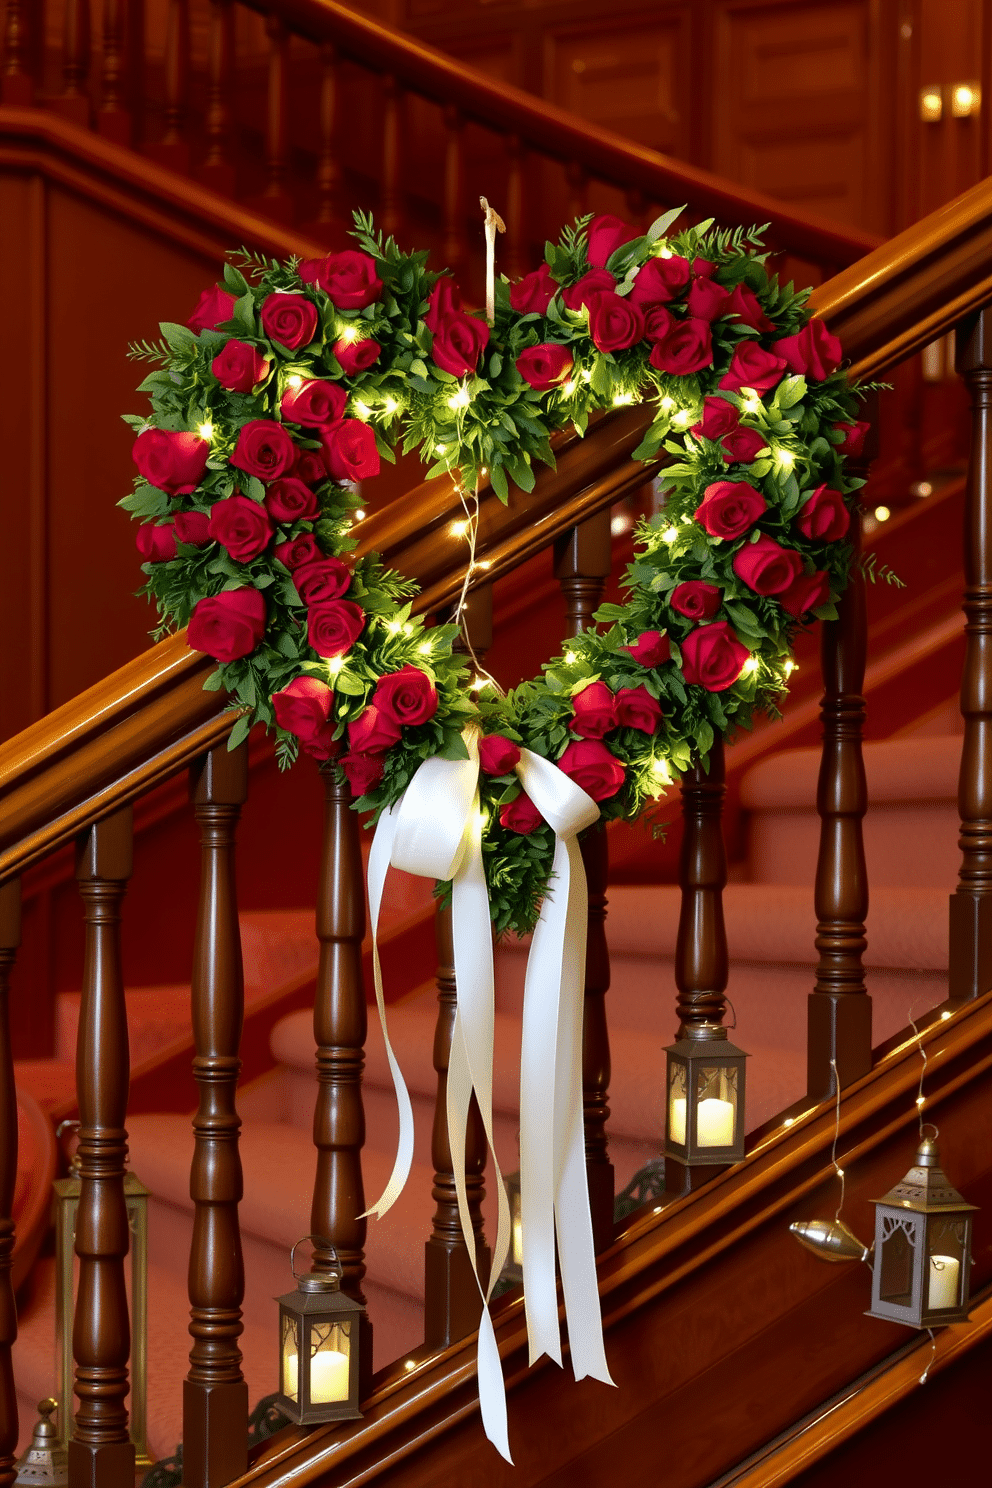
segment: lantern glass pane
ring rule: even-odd
[[[282,1345],[281,1349],[282,1393],[289,1399],[298,1403],[299,1395],[299,1343],[297,1319],[283,1311],[282,1318]]]
[[[961,1215],[931,1214],[929,1218],[927,1240],[927,1293],[924,1304],[928,1312],[960,1307],[963,1301],[962,1292],[966,1276],[965,1266],[967,1251],[967,1220]]]
[[[314,1320],[309,1326],[310,1380],[310,1402],[315,1405],[346,1401],[350,1391],[351,1322],[347,1318],[333,1322]]]
[[[668,1068],[669,1086],[668,1113],[670,1141],[681,1146],[686,1146],[687,1084],[686,1066],[676,1059],[670,1059]]]
[[[702,1065],[696,1073],[696,1134],[698,1147],[728,1147],[733,1146],[738,1098],[736,1068],[719,1065]]]
[[[906,1308],[913,1306],[913,1282],[917,1240],[916,1221],[914,1215],[884,1212],[881,1216],[881,1245],[879,1295],[881,1301]]]
[[[521,1201],[519,1184],[510,1188],[511,1234],[511,1261],[516,1267],[521,1267],[523,1259],[522,1236]]]

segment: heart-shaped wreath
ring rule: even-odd
[[[121,504],[142,522],[137,538],[148,593],[164,618],[157,635],[187,624],[189,644],[220,662],[206,686],[227,689],[240,715],[230,737],[235,746],[258,720],[275,729],[282,765],[302,747],[320,760],[337,758],[363,811],[394,804],[426,757],[464,758],[466,724],[479,726],[484,862],[496,930],[532,928],[551,869],[554,837],[513,773],[521,745],[551,760],[599,803],[603,819],[636,818],[696,756],[774,706],[792,669],[791,638],[809,619],[833,617],[852,562],[847,537],[861,480],[844,474],[844,456],[860,453],[866,429],[842,370],[840,343],[806,309],[807,294],[768,275],[758,231],[722,231],[705,224],[668,236],[677,213],[666,214],[643,234],[611,215],[583,219],[546,250],[545,264],[516,283],[497,283],[493,322],[462,309],[455,281],[427,270],[425,253],[406,254],[356,213],[357,248],[285,265],[243,254],[202,297],[186,326],[163,324],[161,343],[132,346],[132,354],[161,363],[140,386],[151,395],[152,417],[130,416],[139,480]],[[503,697],[494,685],[471,689],[464,659],[451,650],[458,629],[410,615],[411,584],[370,555],[349,565],[357,481],[374,476],[399,439],[460,485],[471,549],[474,492],[484,476],[504,501],[510,481],[530,491],[535,459],[554,465],[549,435],[571,424],[584,433],[591,411],[652,399],[656,417],[635,456],[664,464],[664,512],[639,527],[626,604],[601,607],[598,628],[571,640],[539,676]]]

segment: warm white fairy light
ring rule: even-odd
[[[201,439],[208,441],[213,436],[214,428],[212,422],[208,421],[204,421],[198,425],[198,432]]]
[[[630,404],[634,402],[634,396],[631,392],[620,391],[615,394],[613,398],[613,405],[618,406]]]
[[[884,505],[880,505],[874,509],[874,515],[877,521],[883,522],[889,519],[891,515],[890,509]]]
[[[435,446],[435,450],[436,454],[443,456],[446,452],[446,446],[443,444],[439,444]]]
[[[667,760],[655,758],[649,764],[648,777],[650,787],[648,793],[654,799],[663,794],[666,788],[672,784],[672,778],[668,768]]]
[[[571,665],[575,664],[578,659],[577,653],[570,650],[565,653],[564,659],[566,664]]]
[[[570,379],[564,383],[561,390],[565,396],[572,396],[576,390],[576,383],[574,379]]]
[[[426,656],[431,656],[433,647],[431,640],[426,640],[418,645],[417,650],[419,655]]]
[[[760,399],[752,393],[751,396],[745,399],[742,406],[743,411],[752,415],[761,411],[762,405]]]
[[[664,542],[670,545],[675,543],[678,537],[677,527],[671,526],[664,531],[661,535]]]
[[[778,461],[782,468],[786,470],[792,470],[795,463],[795,457],[792,451],[780,447],[776,452]]]
[[[675,407],[675,401],[670,395],[665,395],[660,399],[659,406],[662,411],[667,412]]]
[[[757,657],[751,656],[744,663],[742,669],[742,674],[752,675],[758,671],[760,663]]]
[[[787,659],[784,663],[783,668],[785,677],[787,678],[791,676],[794,671],[798,670],[798,667],[796,663],[790,659]]]
[[[361,400],[355,399],[352,406],[354,412],[360,420],[367,421],[371,415],[372,410],[368,405]]]
[[[347,344],[353,344],[359,340],[361,336],[361,331],[359,327],[353,323],[350,322],[340,323],[337,329],[337,335],[339,340],[343,341]]]
[[[694,415],[691,410],[684,409],[672,416],[672,424],[685,429],[694,420]]]
[[[453,410],[456,410],[468,407],[471,401],[471,397],[467,387],[463,384],[448,400],[448,407]]]
[[[387,397],[384,404],[384,410],[387,415],[391,415],[398,411],[400,404],[392,397]]]
[[[327,660],[327,670],[328,674],[332,679],[338,676],[345,664],[345,658],[342,656],[336,656]]]
[[[584,381],[590,382],[592,378],[592,373],[591,369],[585,368],[582,371],[581,375]]]
[[[466,520],[462,521],[456,521],[452,523],[451,530],[453,535],[457,537],[465,536],[469,532],[470,522]]]
[[[366,513],[364,509],[359,508],[352,514],[355,521],[359,522],[365,519]]]
[[[286,379],[286,386],[294,391],[300,388],[303,384],[303,378],[298,374],[291,374]]]
[[[670,258],[673,256],[672,250],[666,246],[661,246],[658,251],[658,256],[665,259]]]
[[[945,1010],[941,1014],[941,1021],[945,1021],[949,1020],[952,1016],[950,1011]]]

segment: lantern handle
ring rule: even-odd
[[[308,1240],[319,1240],[323,1238],[308,1233],[296,1241],[291,1250],[291,1268],[294,1279],[300,1280],[305,1273],[297,1273],[295,1269],[295,1252],[299,1245]],[[336,1249],[332,1246],[327,1248],[333,1256],[336,1270],[339,1281],[343,1279],[343,1268],[338,1257]]]
[[[924,1132],[928,1129],[933,1133],[932,1141],[936,1141],[939,1136],[939,1128],[933,1122],[926,1122],[920,1124],[920,1135],[922,1140]]]

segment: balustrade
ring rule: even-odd
[[[11,1351],[17,1335],[17,1315],[11,1277],[15,1230],[12,1212],[18,1161],[18,1130],[17,1105],[9,1010],[9,978],[20,941],[20,880],[15,878],[0,886],[0,1488],[10,1488],[15,1476],[15,1459],[18,1437],[18,1412]]]
[[[211,0],[208,63],[207,109],[205,123],[206,153],[201,175],[204,182],[222,193],[233,194],[235,186],[235,171],[233,161],[232,116],[231,104],[234,64],[234,8],[231,0]]]
[[[57,103],[58,111],[82,126],[88,126],[92,117],[88,89],[91,46],[91,17],[89,0],[66,0],[64,24],[63,93]]]

